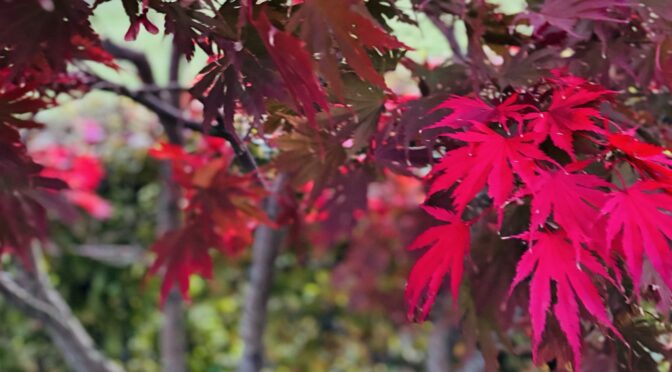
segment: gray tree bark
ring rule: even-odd
[[[37,320],[44,326],[45,330],[61,353],[67,365],[75,372],[120,372],[124,370],[118,365],[105,357],[96,347],[92,339],[80,322],[72,313],[70,308],[60,295],[51,285],[36,261],[33,269],[22,271],[21,276],[14,276],[7,272],[0,272],[0,292],[9,303],[22,311],[24,315]],[[40,251],[36,249],[34,255],[41,257]]]
[[[286,234],[286,228],[273,228],[262,224],[256,229],[252,250],[252,261],[250,271],[250,281],[247,289],[243,315],[241,322],[240,330],[244,344],[243,355],[238,368],[238,372],[253,372],[260,371],[264,363],[264,349],[263,338],[267,315],[267,307],[274,270],[274,264]],[[279,194],[282,190],[286,181],[286,176],[281,174],[274,182],[272,193],[266,201],[266,212],[272,220],[276,220],[280,211]]]
[[[187,359],[185,310],[182,298],[177,288],[173,288],[163,306],[163,320],[160,335],[160,348],[162,372],[187,372]],[[160,179],[162,187],[158,209],[158,233],[161,234],[169,230],[179,227],[181,214],[179,206],[180,194],[178,186],[174,183],[170,162],[163,162],[160,166]],[[173,117],[165,115],[159,115],[162,125],[171,144],[183,145],[183,137],[181,131],[181,123]],[[169,69],[169,83],[178,83],[179,77],[180,54],[173,45]],[[172,107],[179,108],[179,97],[177,92],[171,92],[165,94],[162,98],[171,103]]]

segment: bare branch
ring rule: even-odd
[[[130,98],[143,105],[158,115],[173,119],[188,129],[205,133],[205,127],[202,123],[183,117],[181,110],[177,107],[144,88],[138,91],[133,91],[123,86],[97,78],[99,82],[96,88],[113,92]],[[250,172],[258,169],[255,159],[236,133],[227,131],[221,113],[217,118],[217,123],[209,127],[206,134],[228,140],[236,155],[236,160],[244,172]],[[105,49],[116,58],[129,61],[134,64],[142,81],[148,85],[155,86],[153,74],[146,56],[142,53],[115,44],[108,40],[103,43]],[[260,182],[265,185],[264,181],[260,177]],[[200,96],[196,98],[202,102]]]
[[[39,321],[44,325],[45,329],[61,352],[65,360],[72,370],[79,372],[95,371],[100,372],[119,372],[123,370],[120,366],[107,359],[96,347],[92,339],[78,320],[60,295],[48,282],[41,271],[39,265],[35,264],[31,271],[25,271],[19,281],[7,272],[0,272],[0,293],[8,302],[22,311],[24,315]],[[40,255],[39,250],[35,250],[35,254]]]
[[[128,61],[135,66],[139,77],[143,83],[150,85],[154,85],[155,81],[151,66],[144,53],[139,52],[132,49],[123,47],[114,43],[109,40],[103,40],[102,44],[103,48],[109,52],[115,58]]]
[[[139,246],[131,245],[94,244],[84,244],[78,246],[73,249],[73,253],[85,257],[111,265],[122,267],[146,260],[146,250]]]
[[[0,271],[0,292],[8,302],[20,310],[26,315],[58,329],[62,331],[67,331],[67,325],[57,316],[57,312],[54,307],[34,296],[18,284],[9,272]]]
[[[441,20],[439,14],[430,13],[426,13],[426,15],[431,22],[441,31],[448,42],[454,57],[458,61],[462,63],[468,63],[467,59],[462,52],[455,36],[455,31],[453,22],[447,24]]]

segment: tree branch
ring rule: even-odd
[[[122,267],[147,260],[146,250],[139,246],[133,245],[92,244],[83,244],[73,248],[73,253],[77,254],[77,255],[101,262],[109,265]]]
[[[441,31],[448,42],[454,56],[459,62],[464,63],[468,62],[466,58],[463,54],[456,39],[455,35],[454,24],[447,24],[442,21],[439,14],[429,13],[425,13],[429,20]]]
[[[155,85],[155,80],[151,66],[144,53],[139,52],[129,48],[126,48],[116,44],[109,40],[103,40],[102,43],[103,48],[109,52],[114,57],[121,60],[125,60],[131,63],[135,66],[141,81],[147,85]]]
[[[104,372],[119,372],[124,371],[121,367],[105,357],[96,347],[93,341],[77,318],[73,316],[72,312],[61,296],[48,282],[36,262],[31,271],[25,271],[20,280],[15,279],[12,275],[6,272],[0,272],[0,292],[9,303],[21,310],[23,314],[41,322],[54,343],[60,350],[65,360],[72,370],[79,372],[97,371]],[[34,253],[40,258],[40,252],[34,249]]]
[[[133,91],[123,86],[106,81],[96,76],[98,82],[93,88],[114,92],[134,100],[160,116],[165,116],[182,123],[183,127],[195,131],[206,133],[204,124],[184,117],[180,109],[172,104],[152,93],[162,90],[148,91],[144,89]],[[216,119],[216,125],[210,125],[206,134],[225,139],[231,146],[236,156],[236,161],[241,167],[244,172],[256,171],[258,167],[255,159],[235,132],[228,132],[225,126],[223,117],[220,113]],[[146,84],[154,86],[154,80],[150,65],[145,55],[129,48],[122,47],[106,39],[102,44],[108,52],[115,58],[129,61],[135,66],[142,81]],[[196,97],[201,103],[203,98]],[[260,177],[260,182],[265,185],[264,181]]]

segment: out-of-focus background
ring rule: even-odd
[[[146,153],[163,136],[157,117],[140,106],[115,94],[94,92],[78,99],[68,98],[59,107],[42,113],[39,119],[48,124],[47,129],[29,139],[29,149],[53,167],[69,174],[68,182],[82,186],[72,192],[72,200],[81,207],[79,220],[53,223],[53,244],[47,247],[50,278],[98,344],[108,356],[120,360],[129,371],[159,371],[159,333],[162,315],[158,300],[159,280],[147,276],[148,261],[146,249],[155,239],[159,191],[157,162]],[[433,332],[452,332],[448,325],[414,324],[406,321],[403,299],[404,282],[413,258],[404,249],[418,231],[418,205],[423,195],[419,181],[391,176],[386,183],[372,185],[369,209],[356,228],[351,239],[328,247],[312,245],[310,237],[284,248],[279,259],[270,301],[266,340],[268,360],[276,371],[424,371]],[[247,277],[248,258],[245,254],[238,260],[216,257],[214,278],[208,282],[194,276],[190,287],[192,299],[187,312],[188,367],[192,371],[218,371],[234,369],[243,349],[238,327]],[[64,371],[68,368],[41,328],[0,299],[0,371]],[[419,19],[420,29],[398,24],[395,35],[416,49],[409,55],[418,62],[438,63],[450,57],[445,39],[427,20]],[[147,53],[159,85],[167,82],[170,40],[144,32],[128,46]],[[119,1],[98,6],[93,26],[103,37],[122,42],[128,22]],[[96,67],[96,71],[111,81],[132,87],[138,84],[130,68],[122,63],[120,71]],[[406,71],[400,70],[386,76],[392,88],[401,94],[412,94],[418,90]],[[205,56],[197,54],[192,62],[182,64],[181,83],[188,86],[205,62]],[[467,351],[457,336],[452,344],[445,345],[451,359],[460,360]],[[501,364],[506,371],[528,368],[523,361],[508,359]],[[509,12],[520,10],[517,1],[501,1]],[[160,25],[160,16],[150,13],[150,19]]]

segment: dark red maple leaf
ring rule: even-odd
[[[329,0],[306,0],[294,14],[288,25],[289,30],[300,28],[301,38],[306,41],[308,47],[312,53],[317,53],[321,56],[318,62],[319,69],[340,97],[342,90],[342,82],[340,78],[338,57],[333,50],[336,44],[346,61],[362,79],[366,80],[382,88],[387,88],[384,79],[374,67],[369,57],[367,47],[382,50],[388,50],[408,47],[389,34],[370,17],[362,1],[354,0],[348,0],[341,2],[336,6]]]
[[[36,122],[30,119],[17,117],[16,115],[33,114],[47,106],[47,102],[41,98],[31,95],[34,89],[32,86],[24,86],[5,90],[0,87],[0,141],[5,142],[15,142],[19,140],[19,136],[18,129],[29,129],[42,127],[42,124]]]
[[[577,22],[581,20],[604,21],[611,22],[626,23],[624,16],[620,14],[615,10],[626,8],[631,6],[627,0],[545,0],[543,4],[538,12],[529,12],[521,17],[529,19],[536,32],[542,29],[542,26],[547,23],[560,29],[576,37],[582,36],[575,29]]]
[[[315,207],[317,214],[316,219],[322,226],[321,243],[329,246],[340,238],[349,237],[355,225],[367,208],[368,187],[374,176],[372,169],[367,166],[363,165],[351,168],[342,167],[335,173],[323,193],[315,202]]]
[[[550,160],[537,146],[537,136],[533,133],[526,134],[521,136],[505,137],[501,135],[484,125],[474,123],[474,128],[469,132],[447,134],[446,136],[466,142],[468,145],[446,153],[439,163],[435,165],[429,176],[433,179],[429,194],[431,195],[443,190],[447,190],[457,183],[452,195],[457,213],[461,215],[467,205],[487,183],[488,187],[488,194],[494,199],[494,203],[497,208],[501,207],[510,196],[514,188],[514,172],[524,180],[528,179],[532,174],[534,160]]]
[[[431,227],[424,232],[408,247],[409,251],[429,247],[428,251],[417,261],[409,275],[405,296],[409,304],[408,316],[410,320],[414,318],[419,310],[418,320],[424,320],[428,314],[446,275],[450,273],[450,283],[453,305],[457,307],[459,290],[464,269],[464,259],[468,255],[470,246],[470,230],[468,224],[460,220],[453,214],[442,209],[431,207],[425,207],[425,210],[437,219],[447,223],[442,225]]]
[[[548,172],[543,172],[530,180],[527,191],[532,193],[530,227],[531,237],[534,237],[535,230],[545,226],[549,217],[553,216],[553,221],[562,227],[566,232],[568,237],[575,243],[589,243],[594,235],[593,227],[599,215],[599,211],[606,201],[607,193],[601,189],[608,189],[613,185],[596,176],[580,173],[568,173],[565,169]]]
[[[272,144],[276,145],[280,152],[274,161],[275,166],[282,171],[292,174],[291,185],[297,188],[312,181],[312,186],[309,198],[309,204],[313,202],[338,174],[341,167],[346,164],[347,154],[341,143],[333,133],[322,128],[317,128],[308,124],[305,118],[284,115],[283,117],[292,129],[272,140]]]
[[[42,240],[46,237],[47,229],[47,211],[43,204],[56,204],[53,196],[45,194],[45,190],[57,190],[67,188],[65,183],[57,179],[44,177],[39,175],[42,167],[35,163],[27,154],[25,147],[20,143],[7,143],[0,140],[0,204],[0,254],[7,252],[14,254],[22,260],[24,264],[30,267],[31,244],[34,239]]]
[[[159,30],[149,19],[147,15],[148,9],[146,9],[140,14],[135,16],[131,19],[131,23],[124,37],[125,41],[132,41],[136,39],[140,31],[140,27],[143,26],[149,33],[154,34],[158,34]]]
[[[329,108],[326,95],[313,71],[311,57],[304,49],[302,42],[291,35],[276,28],[271,24],[263,8],[256,20],[249,19],[256,29],[285,83],[287,89],[293,97],[296,104],[308,118],[313,124],[316,112],[315,105],[328,112]]]
[[[668,242],[672,239],[672,218],[669,213],[672,212],[672,197],[665,190],[670,188],[669,184],[664,184],[652,181],[638,181],[626,189],[613,191],[604,205],[601,212],[607,219],[606,233],[608,245],[613,248],[614,240],[620,240],[625,257],[626,268],[634,284],[634,288],[638,288],[642,272],[643,259],[645,252],[652,265],[668,288],[672,289],[672,253]]]
[[[242,110],[246,114],[251,116],[258,129],[264,129],[258,125],[263,117],[267,112],[267,102],[272,101],[278,101],[292,105],[293,101],[280,76],[273,67],[273,61],[255,54],[245,48],[240,49],[235,42],[219,42],[218,46],[224,52],[223,56],[213,56],[210,62],[201,71],[197,81],[190,90],[193,96],[203,100],[204,108],[204,122],[207,126],[214,120],[222,109],[224,124],[229,131],[235,131],[233,124],[234,115]]]
[[[13,67],[17,71],[37,66],[46,72],[64,72],[68,61],[75,59],[91,59],[107,63],[112,60],[100,47],[99,39],[90,26],[89,19],[92,13],[90,6],[84,0],[59,0],[51,1],[52,9],[46,9],[36,0],[10,0],[4,2],[0,14],[0,24],[4,25],[0,31],[0,54],[5,55]]]
[[[580,86],[570,86],[555,90],[552,95],[551,102],[546,111],[530,113],[526,115],[526,119],[532,119],[529,125],[533,131],[543,135],[543,139],[550,137],[554,145],[563,150],[574,160],[576,160],[573,144],[573,136],[575,132],[584,131],[598,133],[603,133],[603,130],[594,123],[592,119],[602,119],[599,109],[594,106],[612,92],[601,90],[590,90]]]
[[[612,325],[600,295],[588,272],[603,278],[609,279],[607,271],[590,252],[580,255],[578,261],[575,251],[563,231],[550,232],[544,231],[536,234],[532,246],[521,258],[517,266],[516,275],[511,285],[510,293],[522,281],[531,275],[529,309],[533,332],[533,358],[538,361],[538,350],[546,325],[547,313],[552,303],[551,283],[555,283],[556,291],[553,312],[574,354],[574,368],[580,371],[581,353],[581,329],[578,299],[588,313],[594,317],[599,323],[618,334]]]

